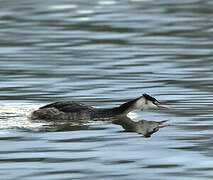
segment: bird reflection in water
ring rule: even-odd
[[[151,137],[152,134],[157,132],[161,128],[169,126],[169,124],[165,124],[166,121],[167,123],[167,120],[161,121],[158,122],[154,121],[141,120],[136,122],[131,120],[130,118],[126,117],[127,118],[117,119],[113,121],[113,123],[122,126],[126,132],[135,132],[139,134],[141,134],[145,137]]]
[[[97,128],[91,127],[91,126],[96,124],[101,121],[102,122],[112,122],[113,124],[120,125],[125,131],[126,132],[135,132],[139,134],[141,134],[145,137],[151,137],[152,134],[155,133],[161,129],[161,128],[169,126],[169,124],[164,124],[168,121],[167,120],[156,122],[158,121],[154,121],[140,120],[136,122],[127,117],[123,118],[114,118],[110,120],[107,120],[99,119],[96,121],[92,121],[87,122],[83,121],[84,122],[59,121],[53,121],[48,125],[45,127],[43,127],[45,131],[68,131],[83,130],[87,130],[96,129],[94,130],[102,129],[106,129],[104,128]]]

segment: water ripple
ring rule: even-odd
[[[142,175],[148,179],[212,179],[212,145],[211,141],[212,133],[212,37],[212,1],[189,0],[178,1],[132,0],[122,1],[116,0],[72,1],[32,1],[21,0],[13,3],[3,0],[0,4],[0,38],[0,73],[1,77],[0,86],[1,98],[0,115],[0,154],[1,174],[3,179],[86,179],[141,179]],[[172,109],[165,111],[135,112],[129,116],[136,122],[142,119],[155,121],[168,120],[171,126],[162,129],[150,138],[146,138],[135,132],[125,132],[121,126],[107,122],[69,123],[53,124],[45,122],[32,122],[27,119],[27,113],[33,109],[50,102],[66,100],[75,100],[99,107],[112,107],[139,96],[145,92],[151,94],[158,99],[171,105]]]

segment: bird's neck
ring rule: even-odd
[[[137,123],[133,121],[129,118],[128,117],[124,117],[124,118],[117,119],[112,122],[115,124],[117,124],[122,126],[126,131],[135,132],[137,128],[136,127]]]
[[[126,115],[130,112],[137,109],[141,109],[142,106],[144,102],[143,99],[139,98],[135,99],[134,99],[127,102],[123,104],[122,104],[118,107],[112,108],[113,111],[118,113],[119,114]]]

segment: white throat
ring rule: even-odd
[[[148,106],[146,104],[146,99],[142,97],[143,98],[138,99],[135,104],[135,109],[143,110],[148,109]]]

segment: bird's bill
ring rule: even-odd
[[[159,125],[165,124],[163,123],[168,122],[168,120],[164,120],[157,123],[161,124]]]
[[[170,107],[168,105],[159,103],[155,105],[160,108],[164,108],[169,109]]]
[[[157,123],[160,125],[157,127],[162,128],[170,126],[170,124],[163,124],[169,120],[164,120]]]

